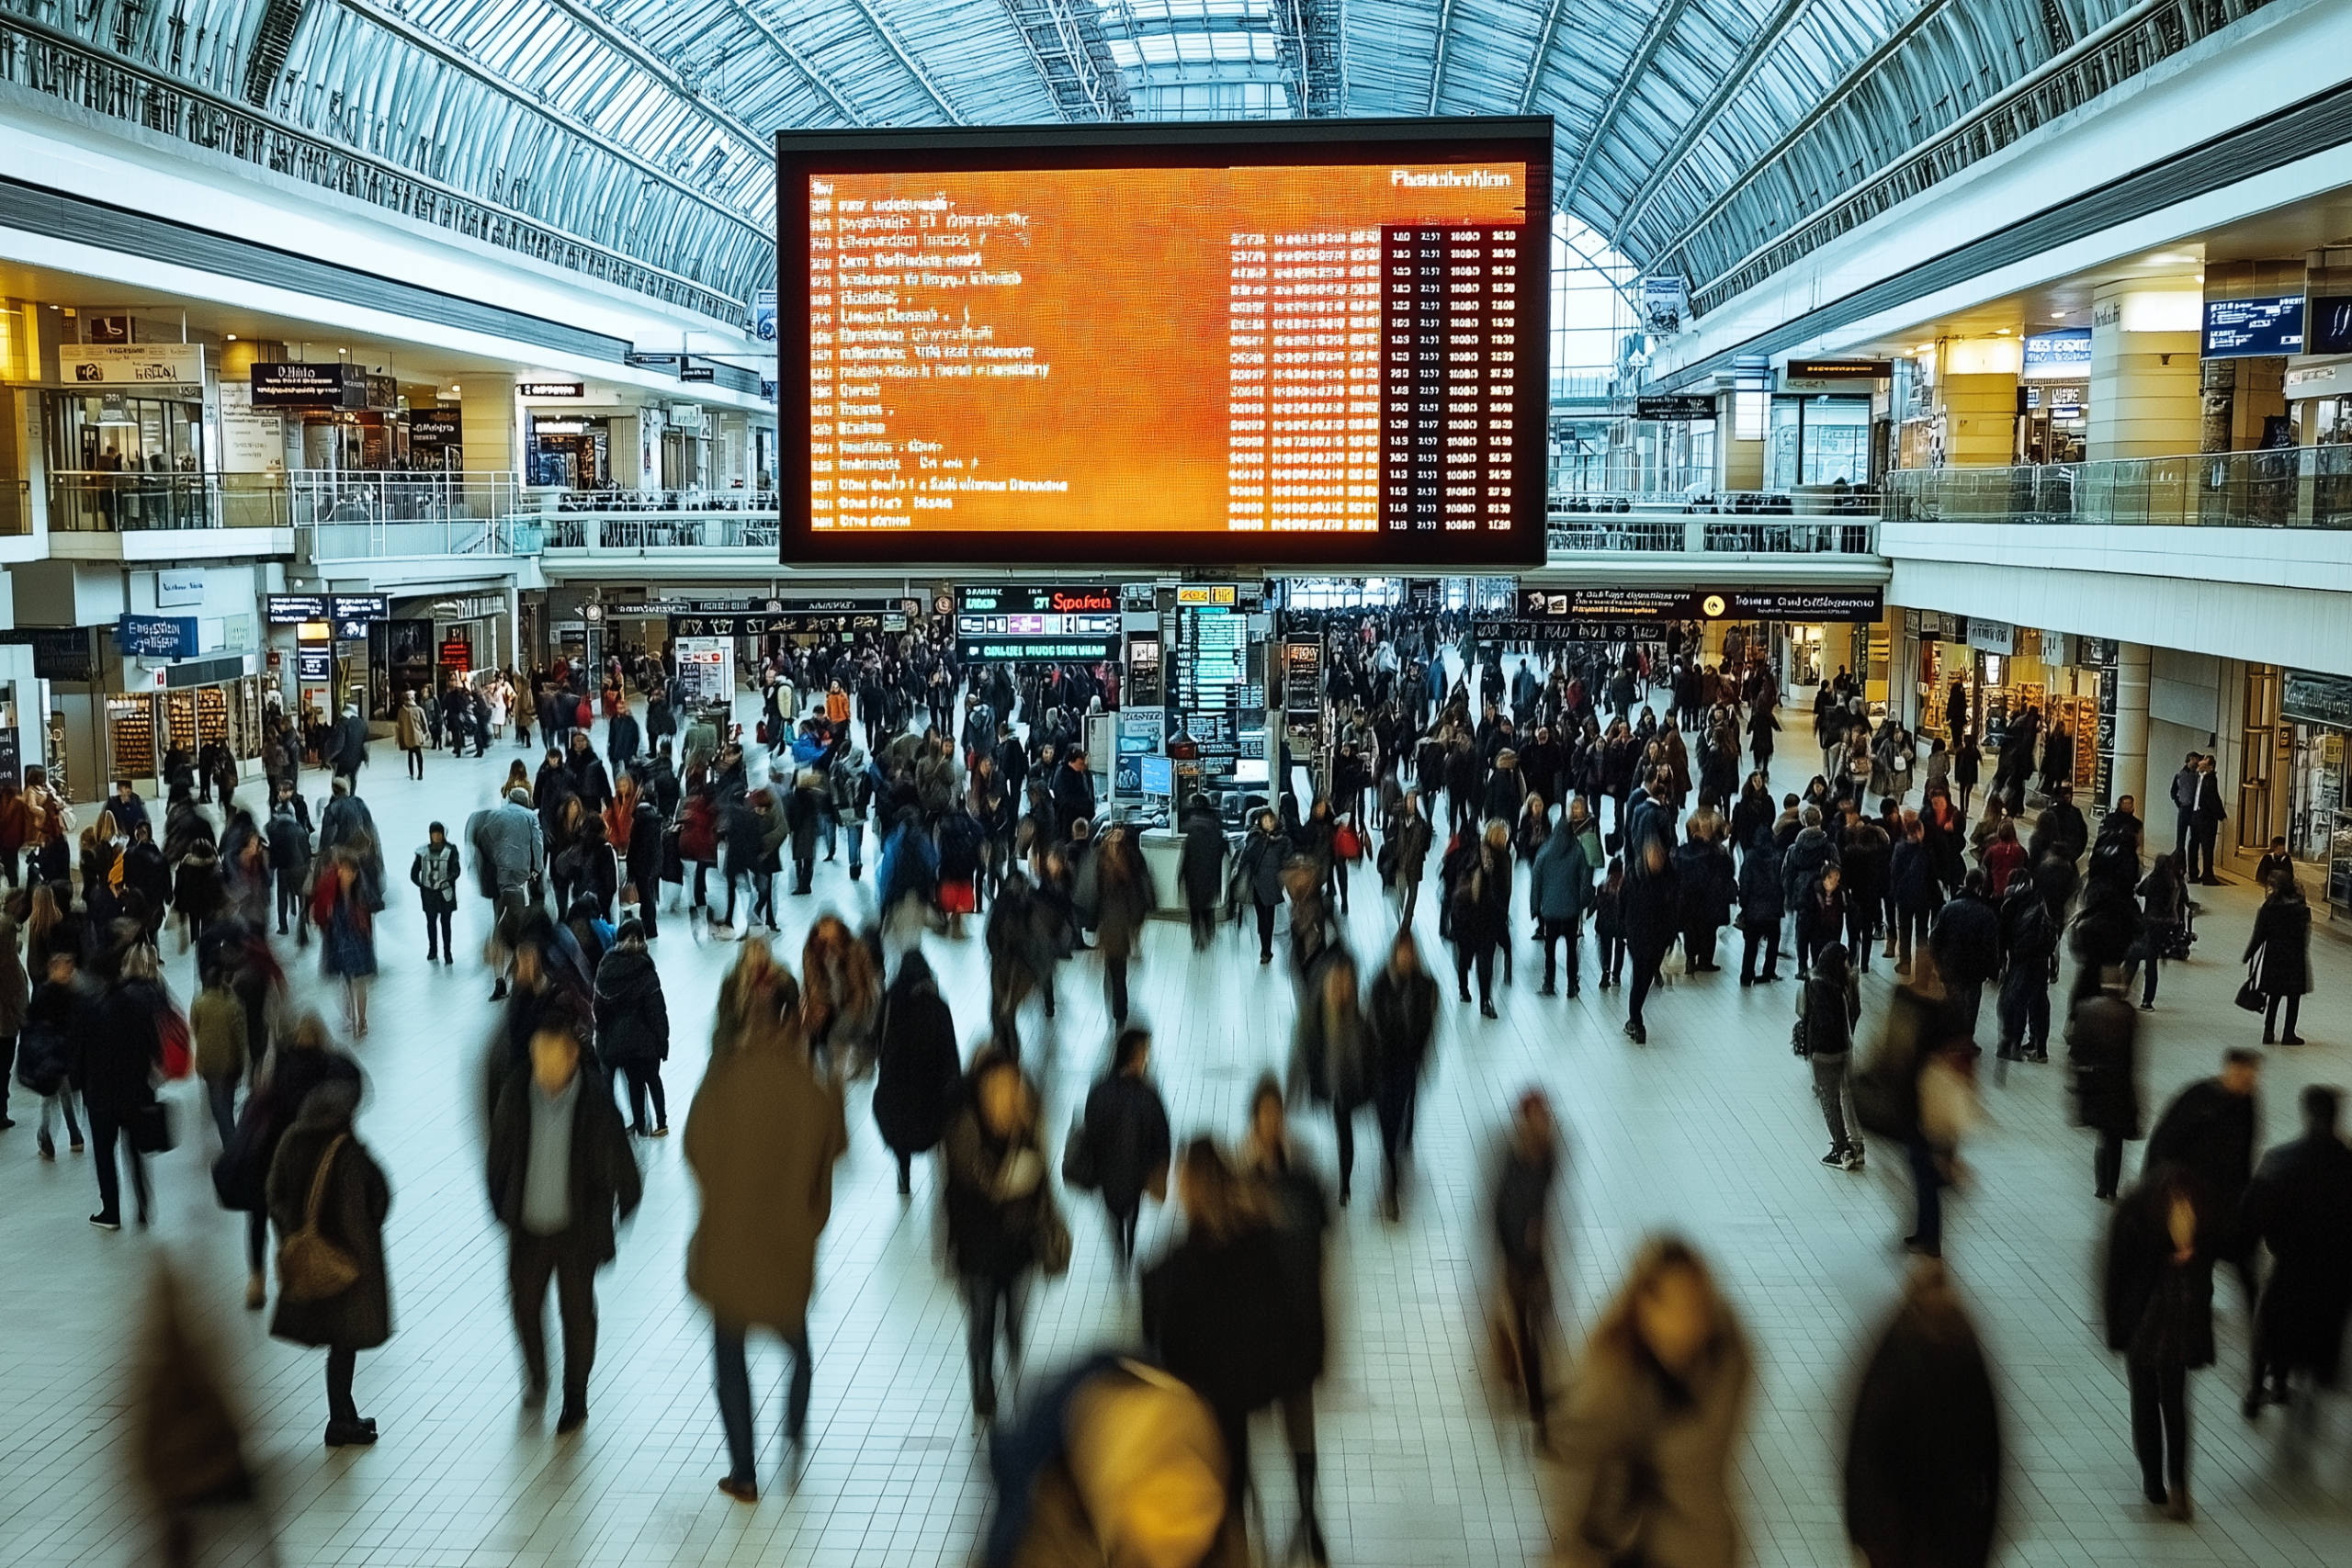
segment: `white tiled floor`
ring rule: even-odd
[[[389,1246],[398,1334],[359,1362],[358,1396],[385,1435],[368,1452],[323,1450],[321,1358],[277,1343],[240,1307],[242,1229],[213,1204],[191,1091],[176,1088],[187,1141],[160,1165],[160,1219],[152,1233],[95,1234],[89,1156],[38,1162],[28,1125],[0,1138],[0,1565],[131,1563],[153,1556],[120,1444],[138,1304],[153,1263],[166,1254],[188,1271],[244,1393],[252,1449],[266,1461],[276,1560],[297,1564],[917,1564],[967,1562],[989,1492],[966,1404],[959,1311],[937,1263],[931,1172],[903,1204],[860,1093],[820,1267],[812,1450],[797,1486],[780,1485],[783,1353],[754,1352],[764,1499],[743,1508],[712,1490],[723,1464],[704,1318],[682,1288],[682,1256],[695,1205],[676,1140],[642,1145],[649,1196],[601,1287],[603,1335],[587,1430],[559,1443],[544,1417],[521,1415],[498,1235],[481,1201],[468,1072],[494,1017],[477,965],[427,969],[402,868],[428,818],[458,825],[504,773],[511,747],[481,762],[431,755],[422,784],[382,750],[365,787],[394,856],[362,1126],[395,1187]],[[1787,1054],[1789,986],[1743,994],[1733,972],[1678,981],[1650,1006],[1648,1047],[1625,1043],[1618,993],[1540,1000],[1532,944],[1493,1023],[1450,1004],[1421,1121],[1422,1164],[1399,1228],[1358,1201],[1337,1233],[1332,1371],[1320,1396],[1328,1525],[1341,1563],[1539,1562],[1548,1539],[1540,1485],[1519,1425],[1479,1364],[1487,1265],[1480,1216],[1491,1134],[1516,1091],[1547,1085],[1572,1143],[1560,1247],[1568,1330],[1588,1319],[1645,1231],[1672,1225],[1705,1249],[1757,1341],[1761,1380],[1736,1487],[1759,1563],[1844,1562],[1837,1480],[1847,1383],[1895,1283],[1909,1199],[1900,1161],[1882,1156],[1860,1178],[1826,1170],[1806,1070]],[[2345,1419],[2335,1411],[2315,1484],[2282,1483],[2276,1417],[2251,1430],[2236,1417],[2246,1316],[2233,1284],[2221,1290],[2222,1366],[2195,1381],[2197,1525],[2161,1524],[2139,1503],[2120,1377],[2094,1324],[2093,1253],[2104,1210],[2090,1198],[2089,1143],[2065,1122],[2059,1066],[2025,1069],[1985,1091],[1992,1122],[1969,1152],[1976,1186],[1951,1204],[1949,1252],[2000,1369],[2011,1452],[2005,1562],[2313,1564],[2352,1562]],[[1158,1068],[1179,1132],[1234,1133],[1250,1081],[1286,1053],[1289,987],[1230,931],[1196,957],[1180,923],[1155,926],[1136,979],[1136,1009],[1159,1028]],[[2159,1101],[2255,1032],[2229,1003],[2253,899],[2237,888],[2207,893],[2199,960],[2170,969],[2144,1034],[2150,1099]],[[1033,1298],[1032,1361],[1040,1368],[1133,1332],[1132,1298],[1113,1286],[1100,1213],[1078,1203],[1073,1270]],[[2263,1095],[2268,1136],[2288,1136],[2301,1084],[2352,1078],[2343,947],[2321,934],[2305,1050],[2274,1057]],[[695,945],[678,919],[657,944],[678,1038],[668,1077],[678,1125],[703,1063],[716,984],[733,949]],[[1058,1129],[1101,1063],[1107,1026],[1096,970],[1083,960],[1065,969],[1063,1018],[1040,1052]],[[984,1021],[978,942],[928,942],[967,1039]],[[865,908],[872,888],[822,865],[816,897],[786,900],[787,957],[814,911]],[[1276,1429],[1257,1440],[1273,1530],[1286,1539],[1292,1505]],[[1375,950],[1387,929],[1377,894],[1360,882],[1351,927],[1360,952]],[[267,1561],[266,1531],[235,1528],[212,1560]],[[1874,1016],[1891,982],[1882,961],[1865,992]],[[1423,900],[1422,941],[1435,963],[1434,899]],[[484,912],[469,901],[458,927],[478,943]],[[334,1013],[307,960],[297,983]],[[173,953],[173,981],[185,998],[191,963]],[[1377,1161],[1368,1117],[1359,1159]]]

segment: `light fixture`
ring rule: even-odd
[[[2053,312],[2052,321],[2063,321],[2066,319],[2067,312],[2063,311]]]
[[[238,341],[238,334],[232,333],[225,334],[225,340],[229,342],[233,342]]]
[[[1996,329],[1996,335],[2011,335],[2011,329],[2003,326],[2003,328]]]
[[[2201,284],[2205,281],[2205,274],[2200,272],[2193,276],[2193,280]]]
[[[1930,344],[1922,344],[1916,346],[1912,353],[1917,354],[1926,354],[1931,352],[1934,345]]]
[[[452,384],[449,389],[450,393],[454,395],[461,392],[461,388],[456,384]]]

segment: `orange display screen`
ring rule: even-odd
[[[804,296],[782,292],[786,430],[805,393],[807,464],[799,538],[819,559],[1517,562],[1542,549],[1548,226],[1529,221],[1531,178],[1543,203],[1546,173],[1525,159],[1419,155],[1362,162],[1198,166],[805,170],[782,190],[805,214]]]

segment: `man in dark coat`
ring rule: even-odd
[[[2098,991],[2075,1005],[2065,1033],[2075,1102],[2075,1122],[2099,1134],[2094,1162],[2095,1197],[2101,1201],[2114,1200],[2119,1189],[2123,1143],[2142,1136],[2136,1042],[2137,1015],[2123,998],[2121,971],[2109,968]],[[2015,1043],[2008,1010],[2008,986],[2004,985],[2004,1053]],[[2034,962],[2021,946],[2009,956],[2012,969]],[[2039,898],[2028,888],[2015,895],[2039,909]]]
[[[2334,1386],[2347,1316],[2352,1314],[2352,1155],[2338,1132],[2339,1091],[2314,1084],[2301,1092],[2303,1136],[2267,1154],[2239,1202],[2236,1234],[2243,1246],[2267,1245],[2274,1262],[2256,1314],[2253,1356],[2254,1378],[2243,1407],[2247,1418],[2257,1416],[2263,1403],[2289,1403],[2291,1374],[2304,1371],[2320,1386]]]
[[[2186,1087],[2161,1116],[2149,1137],[2142,1168],[2148,1172],[2174,1163],[2186,1168],[2196,1182],[2199,1212],[2213,1217],[2213,1258],[2230,1261],[2244,1286],[2250,1311],[2259,1296],[2249,1240],[2234,1233],[2233,1222],[2251,1179],[2260,1119],[2256,1097],[2261,1063],[2258,1052],[2234,1047],[2225,1053],[2221,1075]]]
[[[1144,1194],[1164,1200],[1173,1145],[1164,1101],[1148,1077],[1150,1033],[1142,1028],[1131,1027],[1120,1031],[1114,1044],[1111,1071],[1090,1089],[1082,1116],[1084,1156],[1112,1222],[1115,1269],[1122,1279],[1134,1260],[1136,1228]]]
[[[2073,803],[2071,784],[2061,783],[2056,787],[2050,804],[2041,809],[2028,847],[2030,857],[2036,862],[2052,853],[2072,862],[2079,862],[2089,842],[2088,829],[2081,812]]]
[[[542,1311],[550,1276],[556,1284],[564,1350],[563,1404],[556,1425],[559,1436],[575,1431],[586,1419],[585,1395],[595,1348],[594,1271],[616,1257],[615,1221],[631,1216],[641,1198],[641,1181],[609,1086],[593,1066],[582,1064],[578,1021],[552,1014],[541,1021],[530,1042],[531,1071],[505,1081],[490,1122],[487,1175],[491,1209],[510,1234],[509,1277],[514,1319],[526,1370],[526,1407],[535,1409],[544,1403],[548,1381]]]
[[[1080,820],[1092,821],[1094,815],[1094,791],[1088,771],[1088,758],[1082,749],[1072,749],[1053,773],[1052,798],[1063,836],[1069,836],[1075,824]]]
[[[1225,863],[1230,851],[1221,821],[1204,795],[1195,795],[1184,816],[1178,874],[1184,895],[1195,951],[1206,948],[1217,924],[1225,894]]]
[[[1999,1412],[1985,1355],[1939,1259],[1915,1259],[1903,1300],[1865,1369],[1849,1430],[1844,1469],[1844,1504],[1848,1534],[1872,1568],[1981,1568],[1989,1561],[1998,1518],[2003,1455]]]
[[[1965,1032],[1973,1038],[1981,1006],[1984,984],[1999,974],[2001,957],[1999,916],[1988,898],[1989,881],[1981,867],[1970,870],[1962,893],[1939,911],[1928,936],[1928,948]]]
[[[952,1011],[940,996],[932,969],[920,952],[907,954],[884,997],[873,1108],[878,1130],[897,1158],[899,1195],[910,1195],[912,1156],[938,1145],[960,1085],[962,1070]]]

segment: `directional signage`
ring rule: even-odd
[[[1717,415],[1714,397],[1702,395],[1671,394],[1643,396],[1636,399],[1636,416],[1639,420],[1682,423],[1714,419]]]
[[[1609,622],[1766,619],[1812,621],[1870,621],[1883,616],[1884,597],[1881,588],[1840,589],[1724,587],[1694,589],[1673,586],[1579,584],[1558,586],[1522,586],[1513,611],[1518,618]]]
[[[124,654],[141,657],[191,658],[198,651],[198,631],[196,617],[153,616],[125,615],[119,619],[115,635],[118,646]]]
[[[962,658],[967,660],[1098,660],[1117,658],[1124,627],[1119,587],[1108,584],[1047,585],[1021,584],[960,588],[956,591],[956,631]]]

